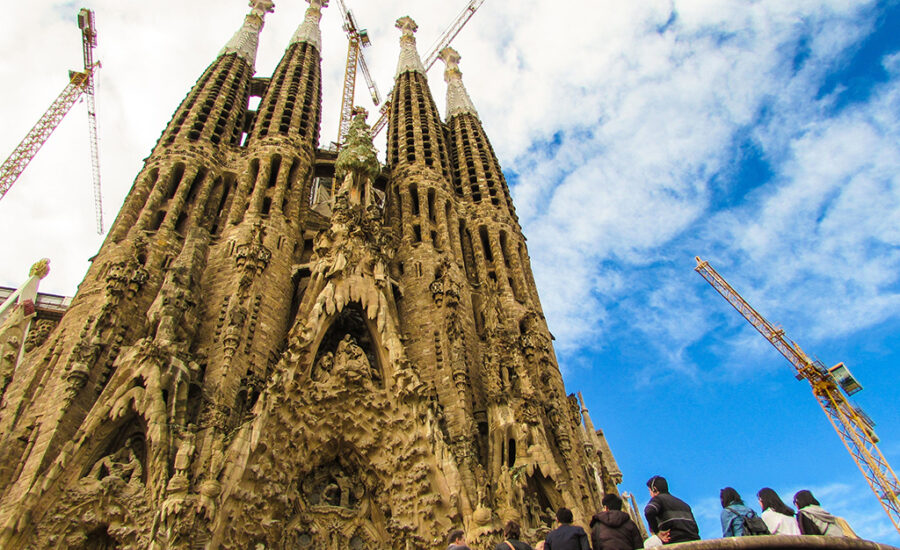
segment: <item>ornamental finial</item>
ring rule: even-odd
[[[42,279],[46,277],[50,270],[49,265],[50,260],[47,258],[43,258],[31,266],[29,276],[33,277],[36,276],[40,279]]]
[[[414,34],[418,27],[414,20],[407,15],[398,19],[395,26],[401,30],[400,44],[401,48],[400,56],[396,73],[395,78],[406,72],[418,72],[425,75],[425,69],[422,63],[416,48],[416,40]]]
[[[439,53],[439,57],[446,65],[444,76],[447,86],[447,104],[446,117],[448,120],[455,115],[465,113],[478,117],[477,112],[462,82],[462,74],[459,68],[459,62],[461,58],[457,51],[450,47],[446,47]]]
[[[257,52],[260,32],[264,25],[265,15],[274,11],[275,3],[271,0],[249,0],[251,11],[246,17],[242,26],[220,52],[219,56],[232,53],[243,59],[252,67],[254,66]]]
[[[304,20],[298,27],[289,43],[289,46],[295,43],[307,43],[321,51],[321,32],[319,24],[322,16],[321,9],[329,5],[329,0],[305,0],[311,5],[306,9]]]
[[[274,12],[275,5],[273,0],[250,0],[249,4],[251,8],[251,13],[263,19],[264,19],[266,13],[270,13]]]

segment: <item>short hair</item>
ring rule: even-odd
[[[448,543],[451,544],[455,542],[465,535],[463,529],[452,529],[448,535]]]
[[[657,492],[662,493],[668,493],[668,487],[666,479],[664,477],[657,475],[653,475],[647,482],[647,487]]]
[[[518,540],[521,535],[521,530],[520,526],[517,522],[513,521],[508,521],[504,528],[504,537],[507,539],[514,539]]]
[[[720,501],[723,508],[724,508],[732,504],[743,504],[741,497],[735,489],[731,487],[726,487],[720,490]]]
[[[572,511],[564,507],[562,507],[557,510],[556,517],[559,522],[565,524],[572,524],[574,519]]]
[[[622,510],[623,506],[623,501],[617,494],[611,493],[604,496],[601,501],[602,505],[610,510]]]
[[[817,506],[821,504],[817,501],[809,490],[801,490],[794,495],[793,501],[799,510],[800,509],[810,505],[815,505]]]

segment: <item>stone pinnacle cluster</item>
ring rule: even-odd
[[[539,537],[551,527],[555,508],[566,505],[584,522],[622,479],[608,446],[576,397],[566,395],[531,271],[527,249],[501,168],[462,79],[457,52],[443,50],[448,86],[446,121],[440,118],[415,42],[413,19],[399,18],[400,52],[391,101],[386,166],[379,165],[363,111],[358,110],[339,154],[318,147],[322,97],[319,19],[328,0],[313,0],[271,78],[254,78],[257,43],[272,1],[254,0],[243,24],[186,95],[151,152],[65,315],[55,327],[48,326],[7,370],[0,409],[0,548],[292,548],[439,548],[451,527],[465,527],[473,548],[494,548],[506,520],[518,520],[527,536]],[[261,98],[256,111],[247,110],[251,96]]]

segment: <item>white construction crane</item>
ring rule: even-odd
[[[343,28],[347,35],[349,42],[342,97],[338,138],[337,142],[339,147],[344,142],[351,123],[355,90],[357,67],[361,70],[365,79],[374,104],[379,106],[381,99],[378,91],[369,71],[361,48],[370,46],[371,42],[366,29],[360,29],[351,11],[347,9],[343,0],[337,0],[344,21]]]
[[[465,7],[443,33],[439,37],[432,46],[424,61],[424,67],[426,72],[432,67],[438,58],[440,51],[449,45],[471,18],[480,6],[483,4],[484,0],[470,0]],[[386,125],[388,121],[390,113],[390,101],[386,101],[380,112],[381,113],[379,118],[372,127],[372,134],[374,138]],[[388,97],[392,94],[389,92]]]
[[[84,68],[82,72],[70,71],[68,84],[0,167],[0,200],[4,196],[83,93],[87,98],[94,202],[98,235],[103,233],[102,203],[100,182],[99,159],[94,90],[94,71],[101,66],[93,61],[93,50],[97,44],[97,36],[93,11],[83,7],[78,14],[77,21],[82,34]]]

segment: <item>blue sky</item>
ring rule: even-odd
[[[751,501],[757,489],[769,485],[787,497],[800,488],[810,488],[826,508],[845,517],[863,536],[900,546],[900,540],[805,384],[793,378],[788,363],[693,270],[696,254],[709,261],[764,315],[825,364],[845,362],[866,388],[855,398],[876,422],[886,458],[900,466],[900,418],[896,406],[900,326],[900,3],[859,0],[642,0],[573,0],[567,3],[487,0],[455,42],[466,84],[506,172],[529,247],[539,291],[569,391],[583,391],[596,425],[604,429],[626,478],[621,487],[646,502],[645,480],[656,473],[669,477],[673,493],[693,504],[704,537],[718,536],[718,490],[730,484]],[[245,0],[136,3],[88,0],[83,4],[96,10],[99,35],[98,111],[106,218],[111,220],[172,111],[238,25],[247,9]],[[71,296],[103,238],[94,234],[84,105],[77,105],[0,205],[0,234],[21,236],[4,241],[0,285],[19,285],[33,261],[48,255],[53,268],[41,289]],[[66,70],[81,66],[80,38],[71,1],[8,5],[0,35],[0,49],[19,53],[0,58],[0,81],[19,83],[5,89],[0,116],[11,131],[0,134],[0,151],[10,151],[65,84]],[[407,13],[417,20],[423,53],[466,2],[346,1],[373,39],[364,55],[383,95],[389,90],[398,52],[394,19]],[[323,15],[323,144],[336,134],[346,44],[333,6]],[[282,1],[268,18],[260,44],[257,74],[270,75],[306,4]],[[432,91],[443,113],[444,87],[438,64],[429,74]],[[374,112],[361,85],[356,100]]]
[[[896,407],[900,289],[898,282],[900,207],[900,139],[900,2],[798,7],[790,18],[756,20],[742,9],[718,21],[681,18],[677,1],[672,11],[644,29],[646,42],[664,41],[666,58],[658,72],[637,85],[637,100],[625,91],[597,116],[538,143],[512,165],[515,197],[549,205],[521,208],[539,285],[570,389],[584,392],[596,423],[603,427],[626,477],[623,486],[646,502],[645,480],[656,473],[668,476],[673,493],[694,504],[704,538],[720,535],[718,490],[732,485],[753,504],[757,489],[770,485],[788,499],[796,490],[809,487],[827,509],[846,517],[862,535],[897,545],[900,540],[804,382],[794,380],[789,364],[694,271],[696,254],[709,261],[765,316],[826,365],[844,361],[867,388],[854,399],[875,419],[883,453],[892,464],[900,463],[900,419]],[[651,134],[639,147],[646,162],[635,155],[635,131]],[[547,180],[526,173],[552,171]]]

